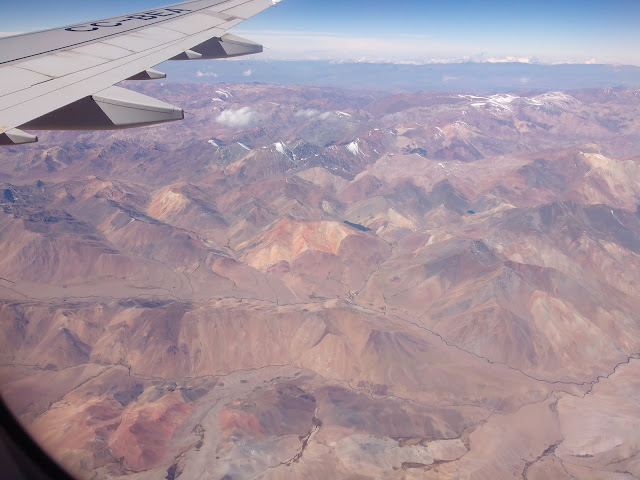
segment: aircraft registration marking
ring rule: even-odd
[[[98,21],[89,24],[72,26],[64,29],[67,31],[72,32],[88,32],[98,30],[103,27],[108,28],[122,26],[124,21],[125,22],[132,20],[140,20],[145,21],[154,20],[160,17],[167,17],[188,12],[192,10],[177,8],[165,8],[163,9],[153,10],[130,15],[120,19]]]

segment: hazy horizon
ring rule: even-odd
[[[258,57],[231,61],[195,62],[165,62],[157,67],[167,74],[166,82],[197,82],[293,84],[395,92],[427,90],[439,92],[489,93],[496,92],[568,90],[610,87],[632,87],[640,85],[640,67],[630,66],[588,65],[565,64],[561,65],[550,65],[511,63],[490,64],[469,62],[461,63],[415,65],[411,64],[324,61],[316,60],[269,60]]]

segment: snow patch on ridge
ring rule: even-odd
[[[493,103],[502,104],[507,104],[511,103],[515,100],[519,99],[520,97],[509,94],[497,94],[490,97],[489,97],[491,102]]]
[[[580,102],[574,97],[561,92],[554,91],[556,92],[549,92],[538,95],[531,99],[543,104],[548,105],[559,107],[566,107],[576,105]]]
[[[507,111],[511,110],[510,105],[516,102],[521,105],[540,106],[546,105],[564,108],[578,104],[577,99],[562,92],[548,92],[532,97],[521,97],[511,94],[497,94],[488,96],[468,95],[458,95],[459,98],[468,100],[470,106],[478,108],[485,106],[495,107],[502,110]]]
[[[220,89],[221,90],[216,90],[215,92],[222,96],[226,97],[224,98],[229,98],[233,96],[231,93],[226,90]]]

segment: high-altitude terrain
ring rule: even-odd
[[[389,95],[322,88],[252,84],[241,85],[134,84],[134,88],[185,108],[185,122],[130,131],[43,133],[39,144],[0,150],[0,392],[23,423],[53,457],[80,478],[174,479],[628,479],[640,477],[640,118],[640,90],[620,89],[485,95],[418,93]]]

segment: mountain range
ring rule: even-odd
[[[640,375],[640,152],[639,89],[609,88],[517,93],[389,93],[296,85],[132,83],[134,89],[185,108],[184,123],[115,132],[44,132],[37,145],[2,149],[0,165],[0,331],[0,392],[24,425],[54,458],[79,478],[348,479],[628,479],[640,477]]]

